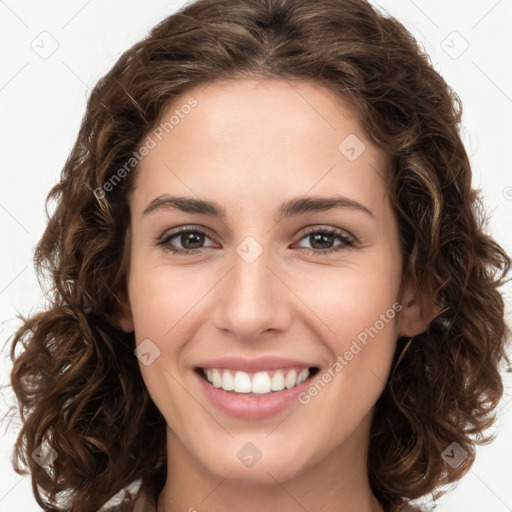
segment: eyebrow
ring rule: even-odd
[[[279,210],[279,216],[278,220],[288,217],[297,216],[312,212],[328,211],[334,209],[349,209],[363,212],[374,218],[374,215],[371,210],[362,204],[352,199],[339,195],[335,195],[328,197],[300,197],[291,199],[282,204]],[[221,219],[225,219],[227,215],[226,210],[216,202],[188,197],[163,195],[152,200],[143,211],[143,215],[148,215],[159,210],[176,209],[188,213],[193,213],[213,216]]]

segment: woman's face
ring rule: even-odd
[[[409,307],[399,296],[402,263],[397,222],[388,197],[384,180],[389,164],[388,157],[370,143],[350,110],[340,99],[323,87],[303,82],[243,80],[199,85],[178,97],[162,118],[162,125],[146,138],[148,153],[140,164],[136,184],[130,196],[131,222],[131,251],[128,289],[131,312],[123,320],[124,329],[135,329],[141,372],[151,397],[167,421],[169,452],[183,464],[187,461],[222,478],[232,470],[231,478],[255,481],[289,480],[321,463],[363,460],[373,407],[385,385],[398,336],[408,334],[405,321]]]

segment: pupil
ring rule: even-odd
[[[317,248],[329,248],[328,246],[332,243],[332,239],[330,242],[329,239],[333,237],[331,236],[333,235],[322,233],[320,233],[312,235],[314,242],[312,245],[314,247],[316,243],[320,243],[320,247]],[[323,246],[322,243],[322,239],[323,241]]]
[[[200,247],[204,240],[204,236],[203,234],[195,233],[187,233],[183,235],[182,236],[182,240],[181,240],[183,247],[192,249]],[[189,243],[190,241],[192,245],[192,248]]]
[[[187,233],[183,235],[181,242],[184,247],[193,249],[195,248],[199,248],[204,241],[204,235],[200,233]],[[313,240],[312,246],[319,245],[317,248],[327,248],[331,245],[332,241],[332,235],[328,234],[321,233],[310,235]]]

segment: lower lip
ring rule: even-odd
[[[202,377],[195,371],[194,373],[199,380],[204,393],[211,403],[224,413],[231,416],[244,419],[260,419],[270,417],[278,414],[289,408],[294,402],[298,402],[298,397],[302,391],[309,387],[311,382],[311,378],[292,388],[259,396],[250,396],[228,392],[221,388],[217,388]]]

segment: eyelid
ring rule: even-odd
[[[323,231],[340,236],[342,234],[354,241],[355,244],[359,240],[352,233],[345,229],[329,225],[315,224],[313,225],[307,226],[301,230],[299,232],[297,236],[300,236],[300,239],[309,234]]]
[[[156,240],[162,240],[174,235],[178,234],[184,231],[197,231],[206,234],[211,238],[212,231],[208,228],[204,226],[200,225],[192,224],[186,224],[188,225],[179,226],[172,228],[166,229]]]
[[[350,238],[357,242],[357,238],[350,232],[345,229],[336,227],[334,226],[318,224],[314,224],[303,227],[296,236],[302,235],[302,237],[312,232],[320,231],[324,230],[329,231],[345,233]],[[175,228],[166,229],[156,240],[161,240],[175,234],[181,233],[183,231],[192,231],[196,229],[210,236],[212,232],[209,228],[198,224],[191,224],[189,225],[179,226]]]
[[[213,237],[211,235],[211,231],[207,228],[203,226],[199,225],[185,225],[183,226],[178,226],[178,227],[165,230],[163,234],[159,236],[156,240],[156,245],[160,245],[165,247],[166,241],[171,239],[181,234],[189,232],[198,232],[203,234],[213,241]],[[188,253],[192,253],[195,251],[200,251],[205,248],[200,248],[198,249],[182,250]]]
[[[326,233],[343,241],[342,248],[318,249],[303,247],[298,247],[305,252],[320,256],[340,251],[343,249],[349,249],[358,243],[358,239],[348,231],[344,229],[328,225],[322,225],[314,224],[302,228],[296,236],[297,241],[293,243],[292,247],[299,243],[310,234],[317,233]],[[210,248],[210,246],[193,249],[184,249],[169,247],[166,246],[167,241],[181,234],[189,232],[198,232],[213,240],[214,237],[210,236],[211,231],[206,227],[199,225],[185,225],[167,230],[157,239],[156,245],[162,246],[164,250],[171,252],[175,254],[190,255],[196,254]]]

